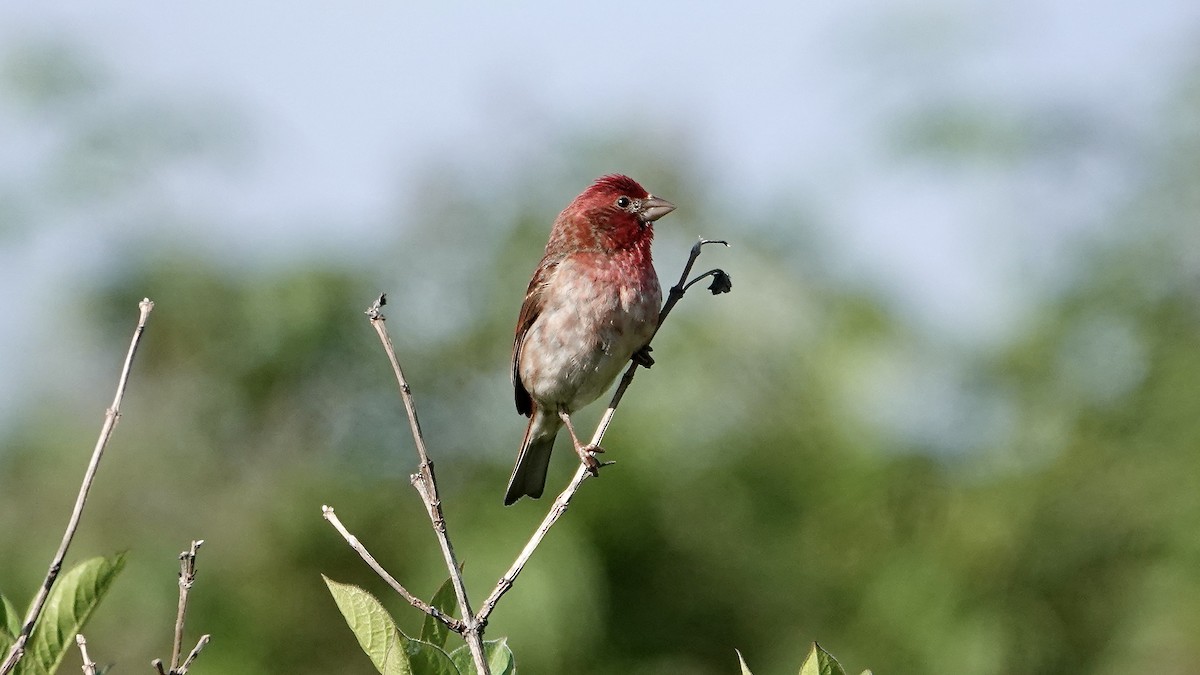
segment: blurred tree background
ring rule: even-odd
[[[950,327],[915,321],[876,276],[847,262],[821,198],[796,191],[749,218],[737,195],[714,188],[710,163],[686,132],[647,124],[643,133],[573,130],[556,139],[571,166],[546,160],[482,185],[453,160],[435,161],[401,192],[386,236],[363,244],[355,256],[313,253],[268,261],[218,239],[170,237],[173,230],[228,232],[221,206],[173,201],[172,183],[235,170],[255,134],[234,109],[206,97],[132,95],[97,61],[59,42],[30,42],[1,54],[8,141],[37,145],[43,162],[0,180],[0,247],[47,236],[46,251],[83,246],[66,283],[44,287],[21,321],[45,324],[54,369],[34,395],[11,407],[0,437],[0,591],[24,603],[36,587],[63,528],[143,295],[157,302],[118,426],[69,561],[129,549],[129,565],[87,630],[93,658],[132,672],[168,652],[176,595],[176,555],[193,538],[204,538],[188,626],[214,636],[195,673],[372,673],[321,582],[320,573],[371,589],[412,629],[421,617],[391,595],[319,516],[326,502],[408,588],[431,594],[445,574],[420,503],[407,481],[415,456],[385,357],[362,312],[380,290],[390,293],[387,313],[439,471],[446,511],[476,604],[510,563],[548,507],[548,499],[504,509],[500,499],[524,424],[513,410],[507,372],[512,324],[553,215],[596,174],[618,167],[681,207],[660,225],[655,255],[661,279],[672,284],[696,235],[731,239],[731,250],[707,249],[697,269],[722,266],[734,279],[733,295],[689,294],[655,342],[656,369],[638,375],[605,444],[617,465],[583,489],[493,617],[487,636],[508,636],[522,673],[733,673],[739,647],[756,673],[791,672],[816,639],[851,669],[890,673],[1191,673],[1200,659],[1200,255],[1200,60],[1181,72],[1173,94],[1145,135],[1119,135],[1081,110],[1003,108],[938,96],[896,114],[883,141],[898,172],[963,173],[994,186],[998,218],[1021,214],[1021,200],[1053,201],[1091,156],[1116,157],[1122,187],[1088,227],[1028,256],[1039,302],[991,339],[967,339]],[[573,467],[561,444],[548,489],[564,485]],[[91,235],[47,224],[97,223]]]

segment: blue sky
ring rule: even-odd
[[[280,207],[360,212],[368,220],[389,203],[396,180],[424,155],[448,153],[498,165],[507,141],[496,134],[531,118],[565,129],[661,118],[693,129],[728,175],[730,187],[770,194],[798,183],[820,186],[819,170],[838,165],[848,174],[873,161],[873,123],[919,96],[943,92],[988,95],[1011,101],[1056,97],[1134,117],[1142,115],[1196,38],[1200,8],[1181,0],[1151,0],[1143,3],[1063,1],[974,2],[704,3],[605,3],[600,9],[554,3],[477,7],[467,3],[300,3],[292,7],[218,0],[201,3],[12,1],[0,8],[5,44],[29,35],[62,36],[95,50],[129,86],[217,97],[244,111],[262,144],[249,178],[231,192],[233,207],[278,219]]]

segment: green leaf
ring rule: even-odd
[[[334,581],[322,575],[338,607],[364,652],[368,655],[379,672],[385,675],[414,675],[406,648],[407,638],[399,631],[390,615],[374,596],[359,587]]]
[[[426,615],[420,634],[420,639],[441,648],[445,646],[449,631],[446,625],[430,616]],[[456,597],[451,579],[447,578],[435,593],[430,603],[432,606],[448,616],[452,616],[456,605]]]
[[[800,675],[845,675],[845,672],[835,658],[814,642],[811,649],[800,670]]]
[[[752,675],[740,651],[735,649],[735,651],[737,654],[741,670],[741,675]]]
[[[461,675],[460,671],[451,658],[441,647],[422,640],[407,638],[401,634],[411,666],[413,675]]]
[[[492,675],[516,675],[515,660],[505,637],[495,641],[484,641],[485,658]],[[451,657],[462,675],[478,675],[468,645],[463,645],[452,652]]]
[[[125,564],[125,553],[120,553],[110,558],[98,557],[83,561],[58,578],[46,601],[41,615],[26,647],[26,652],[16,671],[20,675],[49,675],[55,671],[68,650],[75,648],[75,637],[81,630]]]
[[[0,595],[0,633],[7,636],[14,642],[16,637],[20,632],[23,620],[23,616],[19,615],[16,609],[8,599],[9,598]]]

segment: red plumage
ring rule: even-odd
[[[671,203],[653,196],[634,180],[622,175],[602,176],[575,198],[555,219],[543,257],[531,279],[516,327],[511,366],[517,411],[531,417],[504,501],[509,505],[525,494],[536,498],[542,494],[551,450],[559,428],[567,423],[577,454],[594,471],[597,464],[591,453],[599,448],[581,446],[570,425],[569,414],[594,401],[608,388],[633,354],[647,344],[657,325],[662,292],[650,258],[654,221],[675,209]]]

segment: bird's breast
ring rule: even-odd
[[[656,328],[661,299],[661,290],[651,264],[635,265],[614,257],[578,256],[561,262],[543,289],[544,306],[522,340],[519,373],[523,384],[539,405],[575,410],[593,401],[608,388],[634,352],[648,342]]]

